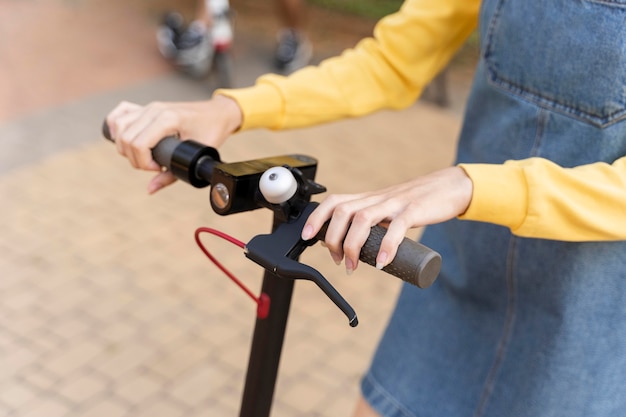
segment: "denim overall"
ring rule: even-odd
[[[422,241],[442,253],[443,267],[438,281],[427,291],[405,286],[361,388],[365,397],[384,417],[626,417],[626,241],[573,243],[513,236],[508,229],[485,223],[455,220],[427,228]],[[502,163],[506,160],[541,156],[567,168],[600,161],[610,163],[626,154],[626,0],[484,0],[480,13],[481,55],[458,147],[458,162]]]

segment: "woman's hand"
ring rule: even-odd
[[[399,245],[409,229],[442,222],[456,217],[465,212],[471,201],[473,188],[472,182],[463,169],[456,167],[450,167],[401,184],[377,191],[358,194],[331,195],[323,201],[309,217],[303,229],[302,238],[307,240],[315,236],[325,222],[330,219],[330,223],[326,233],[325,242],[335,263],[339,264],[344,257],[346,270],[349,275],[357,266],[361,249],[368,237],[372,226],[381,223],[388,223],[388,229],[383,239],[376,260],[376,267],[381,269],[390,263],[395,256]]]
[[[115,141],[118,152],[127,158],[134,168],[159,172],[148,185],[148,192],[153,193],[175,181],[175,177],[170,172],[161,172],[161,167],[152,159],[151,150],[165,136],[177,136],[183,139],[193,139],[206,145],[217,148],[234,132],[239,128],[242,122],[242,113],[237,103],[233,99],[218,95],[208,101],[169,103],[156,102],[143,106],[123,101],[111,111],[106,119],[112,137]]]

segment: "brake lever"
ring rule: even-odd
[[[310,266],[297,261],[298,258],[306,248],[315,244],[319,239],[315,238],[305,241],[301,239],[301,232],[309,215],[316,206],[310,203],[298,216],[280,225],[270,234],[257,235],[246,244],[244,252],[246,257],[281,278],[294,280],[301,279],[314,282],[348,318],[350,326],[354,327],[358,325],[358,319],[354,310],[350,305],[320,272]]]
[[[275,274],[280,277],[290,279],[303,279],[313,281],[335,304],[347,317],[352,328],[358,326],[358,319],[355,311],[343,297],[326,279],[320,272],[310,266],[288,258],[283,258],[275,268]]]

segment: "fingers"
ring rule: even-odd
[[[396,211],[395,204],[397,203],[392,200],[385,200],[380,198],[380,196],[374,196],[358,202],[354,207],[359,207],[352,216],[352,221],[348,231],[343,242],[343,247],[346,269],[349,274],[357,267],[361,251],[371,232],[371,228],[388,218],[389,214]],[[390,262],[395,254],[396,248],[387,248],[385,258],[380,269],[387,264],[387,258]],[[377,259],[381,257],[382,252],[380,250]],[[407,232],[404,229],[402,236]],[[388,241],[393,243],[393,240]]]
[[[141,106],[131,103],[124,102],[117,106],[107,117],[107,121],[112,136],[115,141],[116,147],[119,153],[127,158],[133,167],[146,170],[160,170],[159,165],[152,159],[151,150],[163,137],[177,134],[177,114],[160,103],[152,103],[146,106]]]
[[[137,104],[124,101],[119,104],[107,115],[106,120],[112,138],[115,139],[118,134],[119,130],[118,126],[116,122],[119,117],[130,112],[137,111],[141,107]]]
[[[314,210],[309,217],[303,229],[301,236],[303,240],[308,240],[316,236],[326,221],[330,220],[335,210],[336,205],[340,204],[347,196],[335,195],[331,195]],[[340,244],[336,244],[342,242],[347,230],[347,225],[342,225],[335,219],[334,224],[332,221],[327,229],[324,241],[334,262],[339,265],[343,257],[343,251]]]
[[[345,256],[346,273],[350,274],[357,268],[361,249],[369,236],[371,228],[385,218],[386,207],[381,206],[381,196],[362,194],[360,195],[331,195],[318,206],[309,217],[302,233],[302,238],[307,240],[316,235],[326,221],[330,221],[328,225],[324,240],[332,258],[338,265]]]
[[[133,167],[146,170],[161,171],[161,167],[153,160],[151,150],[163,137],[176,133],[176,120],[175,113],[160,103],[153,103],[146,106],[142,106],[128,102],[122,102],[107,115],[106,122],[111,136],[119,153],[127,158]],[[150,182],[147,188],[149,193],[152,194],[176,181],[176,179],[171,173],[163,171],[156,175]]]
[[[138,168],[140,167],[139,161],[143,159],[139,156],[141,151],[135,148],[139,145],[138,136],[146,125],[145,117],[142,117],[143,111],[140,110],[132,112],[128,112],[120,116],[116,119],[116,123],[118,131],[114,137],[116,147],[119,153],[127,158],[133,167]],[[158,169],[151,164],[150,170]]]
[[[376,268],[381,269],[388,265],[396,256],[399,246],[405,237],[409,228],[400,216],[393,221],[389,223],[386,233],[382,240],[376,260]]]

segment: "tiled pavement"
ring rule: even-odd
[[[154,196],[145,195],[146,174],[133,171],[98,134],[104,114],[122,98],[136,101],[198,99],[207,96],[206,87],[174,75],[153,51],[153,9],[138,1],[0,0],[0,273],[0,417],[121,417],[236,416],[238,411],[254,315],[254,306],[205,259],[192,240],[196,226],[213,226],[244,240],[270,229],[269,213],[262,211],[223,218],[211,213],[206,193],[178,183]],[[303,416],[336,417],[349,415],[358,392],[359,374],[366,367],[399,288],[399,281],[365,265],[348,278],[318,244],[303,255],[303,261],[315,266],[338,288],[359,314],[360,326],[351,329],[342,314],[312,283],[297,283],[274,403],[274,416]],[[234,161],[287,153],[304,153],[320,159],[318,180],[334,192],[368,189],[400,181],[450,163],[458,126],[458,115],[418,103],[403,112],[383,112],[363,119],[290,132],[251,131],[238,135],[222,148],[223,159]],[[237,28],[236,71],[241,85],[267,69],[259,51],[270,51],[273,34],[245,32],[259,20],[247,20],[243,6]],[[262,273],[237,250],[207,238],[213,249],[234,273],[257,289]]]

